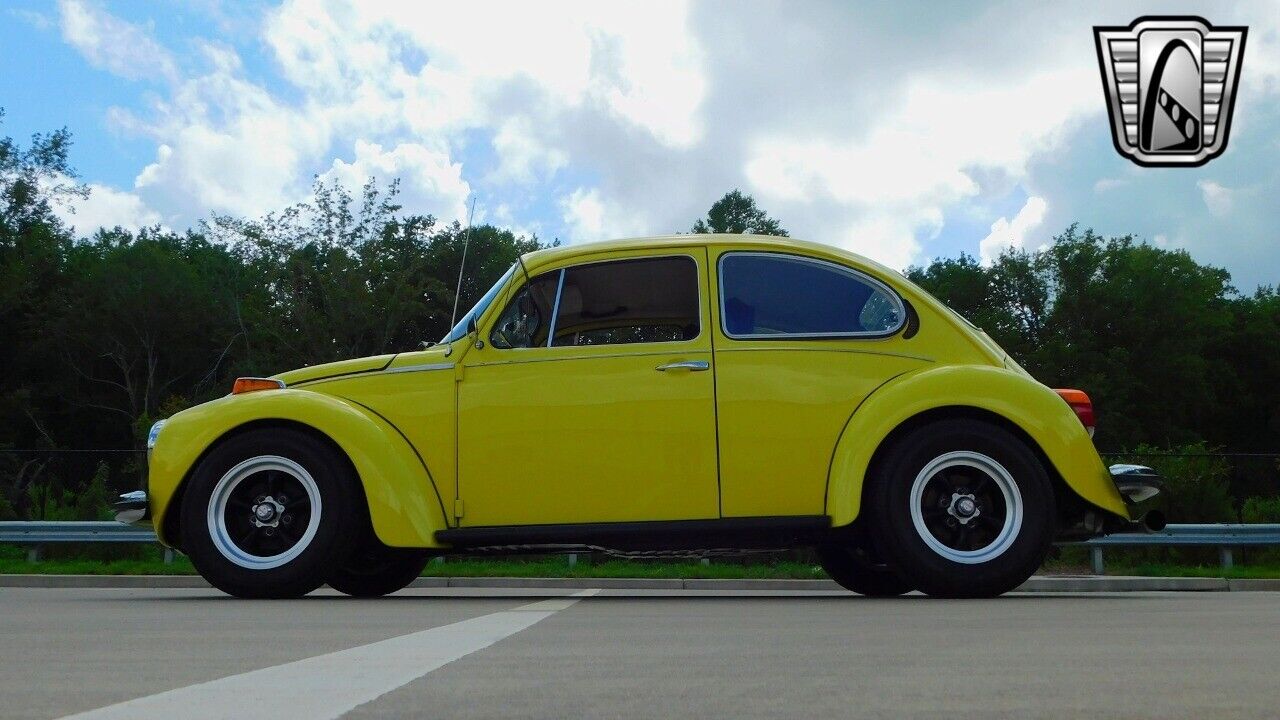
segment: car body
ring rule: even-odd
[[[735,235],[683,235],[557,247],[525,254],[439,344],[426,349],[306,367],[266,379],[246,379],[238,392],[178,413],[153,432],[150,444],[147,513],[162,541],[192,553],[191,540],[241,527],[249,534],[268,528],[254,518],[248,526],[224,504],[182,511],[193,499],[187,488],[225,444],[256,437],[259,457],[281,431],[316,441],[303,468],[317,478],[332,463],[342,465],[356,510],[341,531],[383,555],[400,549],[405,575],[426,553],[588,547],[614,550],[818,546],[829,564],[902,580],[896,584],[944,595],[991,594],[1008,589],[1054,538],[1103,533],[1131,523],[1131,510],[1072,404],[1028,375],[990,338],[895,271],[837,248],[785,238]],[[878,479],[905,451],[945,426],[957,453],[948,467],[970,479],[924,479],[923,495],[946,507],[941,527],[982,534],[1036,526],[1034,545],[1000,583],[934,582],[902,568],[893,541],[876,539],[876,528],[923,522],[920,512],[873,519],[868,502],[891,514],[893,482]],[[249,449],[222,458],[202,502],[215,504],[228,483],[266,482],[251,464],[231,474]],[[233,562],[235,580],[211,578],[232,593],[254,595],[255,583],[281,568]],[[278,522],[286,511],[261,485],[247,510]],[[983,523],[1003,513],[1007,529],[982,531],[971,521],[983,496],[990,500]],[[1012,466],[1026,466],[1042,489],[1019,488]],[[940,556],[962,573],[980,564],[962,553]],[[294,484],[297,467],[260,466]],[[974,495],[972,486],[993,480],[1003,494]],[[234,538],[214,547],[234,562]],[[192,557],[203,574],[221,559]],[[1023,507],[1036,494],[1048,495],[1045,508]],[[289,584],[287,595],[324,579]],[[317,502],[322,497],[314,482],[302,488]],[[979,427],[973,448],[959,438]],[[987,457],[1010,458],[984,470]],[[332,548],[357,544],[339,537]]]

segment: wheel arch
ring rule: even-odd
[[[384,419],[342,399],[304,391],[258,392],[254,403],[237,403],[233,395],[175,415],[159,438],[149,466],[149,490],[155,527],[162,542],[177,546],[180,503],[192,472],[216,446],[245,433],[274,428],[290,428],[309,434],[337,451],[359,480],[366,510],[378,540],[390,547],[439,547],[434,532],[449,527],[444,505],[424,460],[400,433]]]
[[[179,541],[181,537],[181,513],[176,510],[181,507],[190,477],[205,458],[218,447],[235,438],[256,431],[274,429],[290,429],[307,435],[326,445],[340,457],[355,477],[360,478],[359,474],[346,451],[328,435],[307,424],[294,420],[272,418],[252,420],[232,428],[217,438],[204,449],[184,474],[174,491],[168,505],[174,511],[165,513],[160,534],[162,540],[176,548],[181,549]],[[363,511],[366,518],[370,520],[367,499],[362,487],[361,498],[365,499]]]
[[[856,520],[864,500],[865,482],[887,450],[911,431],[926,424],[948,418],[968,418],[989,422],[1014,434],[1038,457],[1050,478],[1061,506],[1067,513],[1094,506],[1127,519],[1124,503],[1083,427],[1073,413],[1053,391],[1026,376],[1001,368],[978,366],[945,366],[909,374],[880,388],[855,410],[836,444],[829,471],[825,507],[834,527],[849,525]]]

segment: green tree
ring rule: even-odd
[[[42,332],[45,312],[60,287],[63,257],[71,242],[70,234],[53,212],[54,205],[84,196],[88,191],[75,182],[75,172],[69,165],[70,133],[64,129],[34,136],[25,148],[7,136],[0,139],[0,339],[0,429],[0,447],[7,442],[35,445],[53,445],[56,441],[49,426],[50,419],[39,398],[39,388],[56,381],[56,372],[35,349]],[[0,122],[4,114],[0,107]]]
[[[780,236],[788,236],[787,231],[782,228],[779,221],[769,217],[766,212],[758,207],[752,197],[734,189],[726,194],[712,205],[705,219],[698,219],[690,231],[694,233],[743,233]]]
[[[987,268],[968,258],[935,261],[925,268],[909,268],[908,276],[990,333],[1026,370],[1053,387],[1077,387],[1090,393],[1099,411],[1099,443],[1105,448],[1129,448],[1143,441],[1164,446],[1218,439],[1212,415],[1223,405],[1224,368],[1213,361],[1233,323],[1233,290],[1227,271],[1197,264],[1186,252],[1165,250],[1137,242],[1132,236],[1105,238],[1072,225],[1041,252],[1007,251]],[[1260,333],[1267,329],[1267,321],[1255,318]],[[1247,363],[1238,360],[1233,365],[1247,372]]]

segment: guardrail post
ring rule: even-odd
[[[1101,575],[1105,574],[1105,568],[1103,556],[1103,549],[1099,546],[1090,547],[1091,570],[1094,575]]]
[[[164,564],[168,565],[173,563],[174,559],[174,551],[170,548],[166,547],[164,550],[163,559]]]
[[[578,559],[577,553],[568,553],[568,565],[571,569],[576,566]]]
[[[36,563],[40,561],[41,555],[41,545],[31,545],[28,550],[27,555],[27,562],[32,563]]]
[[[1233,568],[1233,559],[1232,548],[1224,546],[1219,548],[1220,563],[1223,570]]]
[[[701,565],[704,566],[708,566],[712,563],[709,557],[703,557],[701,560]]]

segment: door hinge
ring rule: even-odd
[[[454,505],[454,514],[456,518],[460,518],[464,516],[464,503],[463,499],[459,498],[455,498]]]

